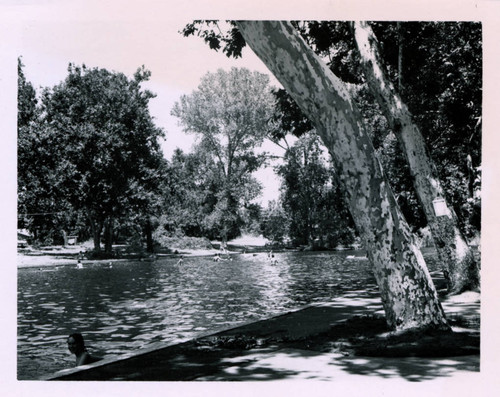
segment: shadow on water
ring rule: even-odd
[[[277,263],[272,265],[265,253],[240,255],[232,261],[215,262],[210,258],[186,258],[180,266],[175,259],[165,259],[149,262],[118,262],[109,267],[106,262],[86,265],[84,269],[67,266],[48,270],[18,269],[18,379],[36,379],[74,365],[74,358],[68,353],[65,341],[68,334],[77,330],[83,333],[91,352],[99,356],[111,356],[125,354],[159,343],[172,343],[193,338],[217,329],[228,328],[289,312],[305,305],[329,302],[328,306],[345,316],[382,311],[380,300],[367,260],[349,259],[347,253],[276,253]],[[257,380],[309,377],[315,379],[332,378],[328,374],[310,370],[310,357],[323,362],[327,368],[334,365],[342,372],[363,374],[374,373],[389,377],[394,373],[409,378],[403,367],[383,368],[392,361],[371,359],[364,363],[347,357],[324,354],[308,350],[290,349],[249,351],[184,349],[165,356],[148,356],[147,361],[130,357],[140,371],[127,374],[126,379],[163,380],[217,379],[217,374],[224,373],[224,379]],[[99,379],[123,379],[123,372],[109,372],[89,372]],[[422,361],[421,378],[432,376],[434,361]],[[435,372],[437,376],[443,376],[444,370]]]
[[[371,314],[380,310],[380,304],[375,301],[376,292],[372,290],[361,293],[354,291],[339,299],[340,303],[309,307],[264,321],[253,323],[181,344],[162,348],[106,364],[100,367],[83,370],[60,376],[57,380],[105,380],[198,381],[260,381],[308,379],[330,381],[340,380],[347,376],[371,377],[381,379],[402,379],[412,382],[417,382],[453,376],[460,372],[479,372],[479,355],[447,354],[447,343],[439,343],[444,339],[433,339],[429,342],[430,335],[419,337],[419,347],[431,347],[431,358],[423,349],[405,348],[405,356],[390,356],[385,350],[384,357],[353,354],[357,342],[376,341],[376,336],[388,331],[383,317]],[[448,344],[463,351],[470,338],[459,332],[448,338]],[[400,346],[401,341],[412,342],[411,336],[398,340],[395,346]],[[479,336],[475,334],[473,344],[479,343]],[[348,346],[338,348],[345,342],[352,342]],[[433,348],[438,345],[442,345],[439,351]]]
[[[18,269],[18,379],[33,379],[73,366],[74,358],[68,353],[65,341],[68,334],[75,331],[83,332],[90,351],[98,356],[123,354],[146,347],[157,342],[169,343],[192,338],[215,329],[227,328],[273,316],[313,303],[329,302],[350,290],[369,287],[374,282],[366,261],[348,261],[345,254],[319,252],[315,253],[275,253],[276,263],[271,263],[265,253],[235,255],[233,260],[214,262],[211,257],[186,257],[181,265],[174,257],[143,262],[135,261],[114,262],[111,267],[107,261],[84,263],[84,269],[69,266]]]

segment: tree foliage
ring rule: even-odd
[[[158,140],[164,133],[155,126],[148,110],[148,102],[155,95],[141,88],[141,83],[149,78],[150,72],[142,68],[138,69],[133,79],[129,79],[123,74],[96,68],[88,68],[69,64],[68,75],[64,81],[52,88],[45,89],[42,94],[39,120],[27,131],[19,130],[20,164],[19,186],[33,193],[36,185],[43,194],[36,194],[37,199],[49,201],[51,205],[42,207],[67,213],[71,211],[83,212],[92,228],[96,251],[100,249],[101,234],[106,227],[106,250],[110,251],[114,220],[123,217],[126,213],[143,214],[150,212],[154,194],[162,168],[162,157]],[[32,212],[41,210],[40,203],[35,202]]]
[[[449,201],[453,206],[466,233],[470,238],[480,225],[474,218],[479,216],[480,198],[476,193],[481,184],[474,186],[474,182],[480,180],[481,151],[482,75],[482,29],[479,23],[463,22],[443,23],[411,23],[401,24],[399,28],[393,25],[382,27],[378,24],[374,24],[374,29],[388,44],[382,48],[394,80],[395,67],[394,40],[398,40],[402,43],[401,92],[402,97],[412,113],[423,134],[435,163]]]
[[[60,229],[69,224],[73,227],[81,222],[80,217],[72,209],[66,197],[58,197],[60,182],[57,176],[57,157],[53,157],[53,149],[58,143],[40,124],[40,111],[36,91],[31,83],[27,81],[23,71],[24,65],[19,57],[18,62],[18,181],[18,226],[32,231],[34,237],[38,240],[50,243],[55,239],[62,239]]]
[[[207,73],[203,78],[198,88],[189,95],[183,95],[172,110],[172,114],[178,117],[186,132],[195,133],[199,138],[198,151],[206,156],[205,163],[205,177],[211,179],[213,184],[219,184],[213,198],[213,207],[206,220],[210,228],[221,230],[220,237],[224,240],[238,233],[240,218],[238,212],[242,205],[247,204],[259,194],[261,188],[251,174],[265,162],[265,154],[256,154],[254,149],[260,145],[269,133],[269,127],[273,106],[273,98],[270,91],[268,76],[245,69],[233,68],[227,72],[220,69],[214,73]]]
[[[313,131],[301,137],[286,154],[284,164],[277,167],[277,173],[282,179],[282,204],[289,221],[288,235],[294,244],[299,245],[334,248],[339,244],[350,244],[354,238],[353,223],[343,199],[335,174],[327,164],[318,136]]]
[[[217,201],[217,193],[221,188],[220,182],[216,179],[212,171],[215,167],[211,158],[198,151],[186,154],[182,150],[177,149],[168,165],[167,176],[165,180],[166,186],[165,195],[166,201],[164,209],[165,214],[161,223],[162,233],[168,236],[186,236],[190,237],[203,236],[214,238],[214,234],[206,220],[208,215],[212,212]]]
[[[265,210],[261,222],[261,226],[262,235],[273,243],[283,243],[285,238],[289,235],[289,217],[283,208],[280,201],[273,200],[268,202],[267,208]]]
[[[37,116],[37,103],[36,92],[32,84],[28,81],[27,81],[23,71],[24,64],[22,62],[21,58],[18,58],[18,115],[17,122],[18,128],[21,128],[29,126],[30,122],[35,121]]]
[[[447,195],[457,214],[463,230],[470,238],[480,227],[480,195],[482,75],[482,28],[480,23],[461,22],[378,22],[371,24],[377,37],[388,73],[406,103],[425,139]],[[399,202],[412,225],[419,227],[425,223],[422,212],[417,203],[413,189],[408,182],[408,171],[399,148],[391,139],[390,130],[384,122],[382,114],[367,101],[373,101],[362,88],[363,79],[358,56],[349,22],[337,21],[292,21],[293,25],[305,40],[339,78],[353,87],[356,101],[363,112],[375,145],[391,176],[391,181]],[[300,136],[311,129],[311,124],[284,90],[276,90],[278,112],[273,116],[279,124],[278,135],[287,132]],[[215,21],[195,21],[190,28],[183,31],[185,35],[197,33],[200,37],[213,36],[218,37],[221,30]],[[219,45],[223,50],[239,46],[239,51],[231,51],[239,56],[246,43],[240,40],[232,42],[229,35],[225,34]],[[381,149],[388,149],[387,154]]]

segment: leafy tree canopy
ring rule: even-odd
[[[155,96],[141,87],[141,83],[149,79],[151,73],[142,66],[130,80],[123,74],[96,68],[69,64],[68,75],[64,81],[52,88],[46,88],[42,93],[40,110],[41,116],[37,123],[28,130],[19,130],[20,154],[20,186],[32,191],[34,185],[40,185],[44,193],[37,196],[50,198],[56,208],[62,202],[68,202],[74,210],[84,212],[92,225],[96,247],[105,221],[122,215],[132,206],[144,208],[144,204],[151,201],[150,195],[161,173],[162,156],[158,141],[164,132],[155,126],[148,110],[149,100]]]
[[[480,188],[481,140],[482,73],[482,28],[480,23],[464,22],[378,22],[371,24],[380,45],[384,64],[389,75],[412,114],[427,143],[431,155],[438,169],[440,179],[465,229],[477,218],[479,205],[477,192]],[[364,81],[350,23],[337,21],[291,21],[303,38],[326,63],[335,74],[348,84],[360,87]],[[280,127],[276,131],[279,139],[286,131],[299,136],[311,129],[311,124],[284,90],[276,90],[277,111],[274,117]],[[241,56],[241,49],[246,45],[242,38],[231,42],[231,35],[227,34],[216,21],[196,21],[183,31],[184,35],[196,34],[203,38],[218,39],[218,46],[228,55]],[[367,103],[368,98],[361,88],[355,88],[357,101],[362,109],[370,109],[365,118],[379,135],[372,134],[375,145],[379,147],[390,131],[383,123],[380,112]],[[402,185],[397,182],[393,185],[402,199],[411,206],[416,203],[412,189],[402,189]],[[420,225],[422,219],[418,209],[414,207],[405,212]],[[409,175],[403,170],[396,170],[404,161],[392,162],[394,174]],[[234,22],[228,22],[232,32],[235,28]],[[394,155],[390,152],[385,155],[389,157]],[[393,144],[394,151],[400,150]]]
[[[207,218],[207,222],[222,229],[221,235],[224,240],[229,233],[236,234],[240,220],[238,212],[242,205],[247,204],[260,193],[260,186],[250,174],[255,171],[265,162],[266,154],[256,154],[255,150],[269,134],[274,101],[269,85],[269,76],[246,69],[233,68],[229,71],[218,70],[214,73],[207,73],[203,78],[198,88],[189,95],[183,95],[172,110],[172,114],[178,117],[186,132],[195,133],[199,138],[198,151],[210,158],[210,167],[207,161],[206,177],[213,176],[213,186],[218,185],[212,197],[214,205],[210,214]]]
[[[288,235],[294,244],[333,248],[339,244],[351,243],[354,238],[353,223],[343,199],[335,174],[324,158],[324,154],[318,137],[313,131],[302,136],[286,154],[284,164],[277,167],[278,175],[282,178],[281,195],[282,206],[289,220]]]

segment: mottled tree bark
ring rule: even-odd
[[[401,26],[400,22],[397,22],[398,45],[398,90],[401,94],[403,79],[402,73],[403,67],[403,36],[401,30]]]
[[[458,293],[479,288],[479,267],[472,252],[457,225],[457,216],[451,207],[447,206],[444,196],[444,192],[436,175],[435,168],[426,148],[425,141],[419,129],[412,120],[412,116],[383,70],[377,46],[377,40],[370,26],[365,22],[357,22],[353,24],[356,42],[360,53],[366,79],[370,90],[377,100],[395,134],[408,162],[416,192],[423,209],[434,240],[439,259],[443,266],[448,280],[449,292]],[[436,213],[434,204],[435,200],[440,200],[444,210],[443,213]]]
[[[245,40],[281,83],[313,123],[331,155],[356,226],[364,242],[380,291],[388,325],[397,330],[424,327],[448,328],[442,307],[422,256],[395,200],[362,122],[362,118],[345,86],[314,53],[288,22],[268,21],[238,21],[238,26]]]

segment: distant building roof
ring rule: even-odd
[[[32,236],[32,234],[26,229],[17,229],[17,237],[19,238],[21,237],[25,239],[33,237]]]

